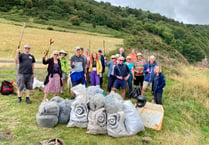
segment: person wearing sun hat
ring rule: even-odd
[[[25,46],[24,44],[24,53],[20,53],[20,49],[17,49],[16,57],[15,58],[15,62],[18,63],[19,63],[19,67],[17,80],[18,90],[18,98],[17,103],[21,103],[22,101],[22,93],[25,86],[26,90],[26,103],[28,103],[29,104],[33,102],[30,99],[30,90],[32,90],[33,81],[34,75],[34,68],[35,58],[34,56],[30,54],[30,49],[31,49],[30,45],[26,44]]]
[[[59,57],[61,65],[62,74],[63,84],[61,92],[62,95],[63,93],[64,87],[67,83],[67,75],[69,70],[68,59],[66,58],[67,54],[64,50],[62,50],[59,52],[59,56],[61,57]]]
[[[134,70],[133,72],[134,84],[136,87],[140,87],[142,89],[144,79],[144,75],[143,71],[145,63],[145,62],[142,58],[142,53],[137,53],[137,58],[134,62]]]
[[[46,58],[47,54],[44,54],[42,61],[44,65],[47,65],[48,63],[48,67],[47,69],[48,73],[44,82],[45,87],[44,90],[44,97],[43,101],[45,101],[49,93],[52,93],[53,95],[53,97],[57,95],[55,94],[61,91],[62,83],[62,73],[60,60],[58,58],[59,52],[56,50],[54,50],[52,54],[52,57],[46,60]]]

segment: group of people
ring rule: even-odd
[[[44,54],[42,61],[44,65],[48,65],[46,78],[44,82],[45,87],[44,90],[44,97],[43,102],[47,98],[48,94],[52,93],[54,97],[59,92],[63,93],[64,85],[66,84],[68,73],[71,81],[72,87],[81,84],[102,87],[105,68],[106,67],[108,68],[107,75],[108,79],[107,90],[107,94],[118,89],[122,88],[122,98],[125,99],[126,91],[126,86],[128,83],[129,89],[128,94],[130,94],[133,89],[132,85],[133,81],[136,87],[142,88],[142,92],[141,95],[144,95],[146,89],[149,85],[152,91],[153,97],[153,101],[158,104],[162,104],[162,98],[163,88],[165,85],[165,77],[161,72],[161,68],[157,64],[154,56],[150,56],[149,61],[146,63],[141,53],[136,54],[133,48],[131,52],[126,58],[123,47],[119,49],[119,54],[113,55],[111,56],[111,60],[107,61],[105,56],[102,55],[102,50],[98,50],[98,52],[92,52],[90,56],[88,50],[86,50],[84,55],[84,49],[80,47],[75,47],[75,54],[70,59],[71,72],[69,74],[69,68],[67,54],[64,50],[58,51],[54,50],[50,58],[46,59],[47,55],[48,54]],[[19,63],[18,80],[17,78],[18,90],[18,98],[17,102],[20,103],[22,100],[22,91],[25,86],[26,92],[26,103],[31,103],[30,96],[30,90],[32,89],[32,85],[34,74],[34,69],[35,57],[30,54],[30,45],[24,45],[24,53],[20,53],[20,49],[18,49],[15,59],[16,63],[20,62]]]

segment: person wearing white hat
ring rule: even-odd
[[[62,72],[63,86],[62,87],[61,94],[63,94],[64,86],[66,85],[67,81],[67,75],[69,70],[68,59],[66,58],[67,54],[64,50],[62,50],[59,52],[60,58],[60,60]]]
[[[22,101],[22,92],[25,86],[26,90],[26,103],[28,103],[29,104],[33,102],[30,99],[30,90],[32,90],[33,81],[34,75],[34,68],[35,58],[34,56],[30,54],[30,49],[32,48],[28,45],[24,45],[24,53],[20,53],[20,49],[17,49],[16,57],[15,58],[15,62],[18,63],[19,63],[18,78],[17,77],[18,93],[18,98],[17,103],[21,103]]]

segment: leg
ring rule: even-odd
[[[103,73],[101,78],[100,76],[100,86],[102,89],[103,79]]]
[[[156,93],[156,104],[161,104],[162,106],[162,93]]]
[[[122,95],[123,101],[125,99],[125,95],[126,91],[124,88],[122,91]]]
[[[24,86],[24,78],[23,74],[18,74],[18,78],[17,82],[18,88],[18,96],[17,103],[21,103],[22,99],[22,93]]]
[[[95,73],[95,80],[96,86],[100,86],[100,76]]]
[[[54,94],[53,92],[53,97],[57,96],[56,95],[56,91]]]
[[[91,86],[95,86],[96,85],[95,82],[95,78],[94,71],[91,71],[90,73],[91,85]]]
[[[132,76],[131,74],[128,80],[129,91],[129,95],[131,93],[132,89]]]
[[[45,93],[44,96],[43,102],[47,99],[48,93]]]
[[[143,84],[141,95],[144,96],[145,91],[149,84],[149,82],[144,81]]]

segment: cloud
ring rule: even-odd
[[[159,13],[164,16],[175,19],[176,20],[181,22],[182,20],[184,23],[197,24],[209,24],[209,19],[207,15],[208,15],[209,11],[209,0],[103,0],[103,1],[112,3],[113,5],[128,6],[134,8],[139,8],[144,10],[148,10],[155,13]]]

